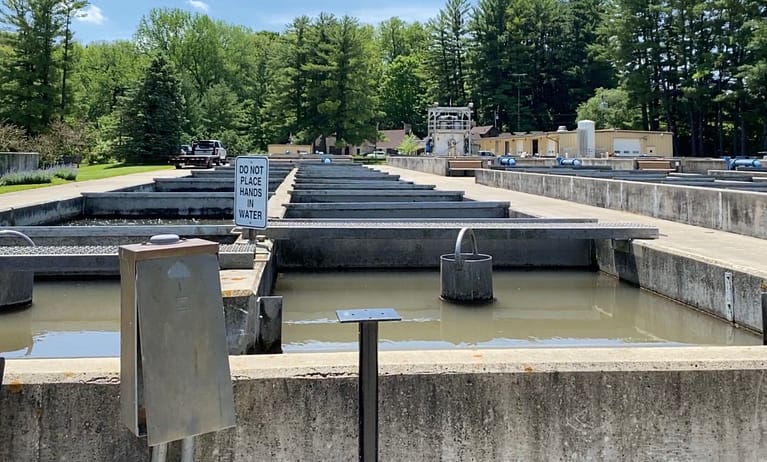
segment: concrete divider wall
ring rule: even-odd
[[[13,171],[26,171],[38,169],[40,156],[39,153],[33,152],[0,152],[0,176]]]
[[[475,173],[476,182],[480,184],[577,202],[582,204],[618,210],[761,238],[767,238],[767,194],[763,193],[738,191],[601,179],[494,170],[480,170]]]
[[[386,161],[388,165],[401,168],[445,176],[447,175],[448,167],[448,159],[444,157],[421,157],[399,156],[389,156]]]
[[[346,268],[439,268],[441,255],[450,254],[455,251],[455,239],[428,238],[424,239],[393,235],[391,239],[356,239],[345,237],[334,239],[295,239],[278,241],[275,246],[278,267],[282,270],[322,270]],[[479,252],[493,256],[493,266],[497,268],[506,267],[550,268],[557,267],[576,267],[593,268],[595,264],[592,241],[588,239],[510,239],[506,238],[488,239],[475,229],[480,247]]]
[[[632,170],[636,169],[636,159],[632,158],[580,158],[583,166],[608,166],[615,170]]]
[[[767,409],[763,404],[763,365],[767,357],[762,347],[697,348],[479,350],[420,352],[381,352],[379,370],[379,460],[493,460],[760,460],[767,451]],[[231,357],[237,428],[197,437],[196,461],[308,460],[357,461],[357,353]],[[0,428],[0,461],[150,461],[146,440],[134,437],[119,421],[118,359],[99,360],[12,360],[7,364],[6,381],[0,396],[3,424]]]
[[[697,173],[706,174],[708,170],[722,170],[726,168],[726,164],[723,159],[715,158],[680,158],[681,164],[681,171],[685,173]]]
[[[0,226],[25,226],[55,224],[68,220],[80,217],[83,213],[84,201],[83,197],[77,197],[58,201],[54,200],[49,202],[11,209],[0,210]]]
[[[723,319],[758,331],[762,329],[761,296],[760,286],[763,280],[767,280],[767,275],[763,278],[758,274],[739,271],[709,262],[671,253],[666,250],[656,249],[653,242],[636,240],[628,244],[617,244],[608,240],[595,241],[597,259],[600,270],[680,302],[691,306]],[[732,305],[728,304],[726,273],[731,275],[732,295]]]
[[[161,217],[175,216],[180,217],[205,217],[216,218],[233,216],[234,200],[234,192],[211,192],[194,197],[190,193],[176,192],[121,192],[87,193],[82,194],[84,199],[83,212],[86,216],[128,216]]]

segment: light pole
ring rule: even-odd
[[[598,129],[603,129],[605,124],[603,120],[605,111],[608,109],[609,105],[607,101],[605,100],[604,95],[599,96],[601,99],[599,104],[598,105],[598,119],[599,125]]]
[[[472,155],[472,142],[471,137],[473,109],[474,105],[472,101],[468,103],[469,114],[467,135],[467,141],[468,149],[465,149],[464,155]]]
[[[520,130],[520,98],[521,78],[528,75],[525,73],[514,73],[510,75],[513,77],[517,77],[518,81],[517,92],[517,132],[521,131]]]

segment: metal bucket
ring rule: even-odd
[[[470,228],[463,228],[459,233],[456,242],[454,254],[445,254],[440,257],[441,289],[441,299],[452,302],[467,304],[481,304],[494,302],[492,278],[492,256],[478,253],[475,235]],[[470,235],[472,243],[473,253],[461,253],[461,244],[466,233]]]
[[[0,272],[0,310],[20,308],[32,304],[34,272],[28,271],[24,272],[20,271],[13,271],[9,272]],[[26,235],[17,231],[11,230],[0,230],[0,236],[9,236],[21,238],[34,247],[34,242]]]

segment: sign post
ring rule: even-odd
[[[264,156],[238,156],[235,161],[234,206],[234,220],[236,225],[248,228],[267,229],[268,179],[269,167],[268,158]]]

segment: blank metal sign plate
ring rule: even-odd
[[[391,308],[367,308],[363,309],[348,309],[338,310],[335,312],[340,323],[362,322],[381,321],[398,321],[402,320],[397,311]]]
[[[149,260],[137,262],[137,303],[144,388],[148,444],[151,446],[235,426],[233,396],[225,334],[225,326],[217,258],[213,255],[192,255],[177,258]]]

